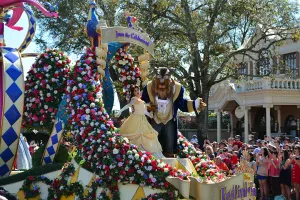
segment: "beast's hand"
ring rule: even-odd
[[[152,112],[156,110],[156,105],[152,104],[151,104],[147,106],[147,110],[148,112]]]
[[[198,101],[197,106],[197,111],[200,112],[206,109],[207,105],[206,104],[202,99],[203,98],[198,98],[197,101]]]

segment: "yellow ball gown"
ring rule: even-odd
[[[146,107],[144,101],[141,100],[135,97],[134,96],[133,101],[134,111],[125,121],[120,128],[120,134],[125,137],[127,137],[132,144],[134,144],[141,150],[150,152],[152,155],[158,158],[162,158],[164,157],[162,153],[162,148],[158,140],[158,132],[154,129],[153,129],[151,125],[148,121],[145,115]]]

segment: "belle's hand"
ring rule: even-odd
[[[147,107],[148,112],[151,112],[156,110],[156,105],[152,104],[151,104],[148,106]]]

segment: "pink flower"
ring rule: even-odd
[[[38,117],[35,115],[34,115],[33,119],[36,123],[38,121]]]
[[[42,113],[46,112],[42,109],[40,111],[40,113],[44,114]]]
[[[40,103],[40,99],[37,98],[35,101],[35,103]]]

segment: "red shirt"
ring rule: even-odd
[[[292,181],[293,183],[297,183],[300,184],[300,167],[296,162],[294,159],[292,162],[293,166],[292,171]]]
[[[227,165],[223,162],[222,162],[218,165],[216,166],[220,167],[218,168],[224,171],[229,171],[229,169]]]
[[[275,168],[272,163],[271,161],[269,171],[269,176],[272,177],[279,177],[280,171],[280,166],[279,168]],[[276,166],[278,167],[279,162],[278,158],[277,160],[273,160],[273,161],[275,165]]]
[[[243,144],[241,141],[234,141],[233,144],[233,146],[237,145],[240,149],[241,148]]]
[[[231,158],[231,162],[234,166],[235,165],[238,163],[238,157],[237,156],[233,154]]]

